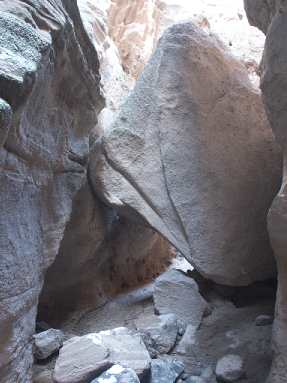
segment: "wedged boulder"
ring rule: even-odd
[[[189,22],[172,26],[162,37],[154,54],[110,129],[106,133],[91,160],[90,178],[99,194],[106,202],[135,219],[134,212],[143,218],[154,228],[164,236],[206,277],[222,284],[242,285],[274,276],[275,268],[266,228],[266,216],[268,208],[279,187],[281,167],[280,153],[275,143],[264,112],[259,93],[252,88],[245,68],[228,54],[223,46],[213,37],[205,33]]]
[[[149,373],[151,359],[147,350],[140,336],[132,331],[122,327],[97,333],[88,334],[81,337],[74,337],[65,343],[60,352],[59,357],[56,362],[54,373],[54,379],[56,383],[88,383],[91,379],[95,378],[103,371],[115,364],[119,364],[120,366],[134,370],[141,380]]]
[[[65,227],[71,212],[73,198],[86,178],[87,157],[89,152],[89,135],[97,121],[96,117],[102,106],[103,102],[100,92],[97,54],[83,28],[76,2],[67,0],[33,0],[29,1],[5,0],[0,2],[0,45],[1,49],[0,66],[0,137],[1,186],[0,190],[1,212],[0,224],[1,230],[0,249],[0,379],[1,383],[31,383],[32,346],[38,298],[42,285],[44,272],[53,261],[58,251]]]
[[[196,328],[200,325],[203,315],[208,309],[208,304],[200,294],[198,289],[198,285],[192,278],[188,277],[179,271],[173,269],[166,272],[159,277],[155,281],[153,297],[156,312],[160,314],[174,314],[180,320],[186,324],[191,324]]]

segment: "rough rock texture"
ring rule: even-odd
[[[151,359],[147,350],[140,336],[134,332],[123,327],[97,333],[93,333],[80,337],[74,337],[65,343],[56,362],[54,376],[56,383],[81,383],[86,380],[95,378],[102,370],[106,370],[110,365],[118,364],[126,368],[130,368],[136,372],[140,379],[145,378],[149,371]]]
[[[139,224],[132,223],[118,215],[116,211],[103,205],[97,198],[87,177],[86,182],[78,192],[73,202],[71,218],[66,228],[57,258],[53,265],[49,268],[40,300],[39,316],[54,326],[58,326],[62,319],[75,310],[96,304],[101,305],[110,294],[137,284],[156,276],[165,269],[168,262],[174,255],[168,243],[150,228]],[[104,96],[106,105],[99,117],[99,122],[93,132],[91,143],[94,143],[109,125],[115,112],[125,97],[130,84],[127,77],[122,68],[117,48],[109,36],[107,21],[107,15],[108,1],[96,2],[89,0],[80,0],[78,3],[84,26],[93,44],[99,55],[102,92]]]
[[[111,36],[115,42],[119,49],[124,69],[128,73],[135,79],[142,71],[152,52],[159,37],[160,19],[160,2],[157,0],[117,0],[111,2],[109,13],[109,27]]]
[[[219,382],[235,382],[237,381],[244,376],[245,371],[244,373],[243,361],[240,356],[233,354],[223,356],[217,363],[216,368],[216,376]]]
[[[242,0],[205,0],[197,1],[175,0],[104,0],[108,15],[107,19],[112,39],[118,47],[125,71],[137,79],[154,49],[159,38],[167,27],[183,21],[190,20],[210,33],[215,33],[246,66],[254,80],[258,83],[258,65],[262,54],[264,43],[264,35],[259,31],[249,25],[244,10]]]
[[[276,11],[280,4],[281,0],[244,0],[245,9],[250,24],[259,28],[262,32],[266,33],[274,15],[275,15]]]
[[[178,329],[177,317],[173,314],[144,316],[137,321],[136,322],[136,326],[152,358],[156,357],[160,354],[166,354],[171,351],[174,346],[177,339]]]
[[[271,207],[269,214],[268,225],[271,241],[277,262],[278,272],[278,282],[277,303],[273,333],[273,347],[274,355],[273,364],[269,379],[270,383],[280,383],[286,381],[287,371],[287,313],[286,309],[287,305],[287,265],[286,258],[287,242],[286,238],[287,225],[286,218],[287,210],[286,189],[287,185],[286,170],[287,147],[286,120],[286,85],[287,81],[286,68],[287,53],[285,40],[286,36],[287,7],[284,1],[273,1],[268,8],[266,1],[258,1],[254,3],[246,1],[246,8],[250,20],[255,25],[267,32],[266,41],[263,58],[261,84],[263,99],[268,116],[277,141],[280,145],[282,149],[284,159],[283,180],[281,188]],[[265,13],[259,12],[260,6]],[[279,10],[276,14],[276,9]]]
[[[223,50],[219,42],[190,23],[183,23],[170,28],[161,39],[156,51],[143,73],[134,90],[128,98],[111,129],[106,132],[100,150],[92,155],[90,179],[104,200],[124,213],[134,217],[135,211],[180,250],[203,275],[219,283],[235,285],[241,285],[273,276],[275,269],[266,228],[266,216],[268,208],[278,189],[280,178],[280,154],[276,146],[263,109],[259,94],[251,87],[245,68]]]
[[[151,376],[150,383],[174,383],[177,379],[183,372],[184,371],[184,367],[183,363],[180,362],[175,360],[168,360],[154,359],[151,363]]]
[[[28,2],[17,0],[3,0],[0,5],[0,43],[1,49],[0,62],[0,107],[1,143],[0,158],[2,171],[0,197],[1,201],[0,278],[0,381],[4,383],[27,383],[31,381],[32,347],[31,340],[34,330],[37,302],[43,279],[43,273],[55,258],[71,211],[73,198],[85,180],[90,133],[96,122],[96,115],[102,105],[102,99],[99,92],[98,59],[96,52],[83,28],[76,2],[65,0],[32,0]]]
[[[49,329],[49,330],[36,334],[33,336],[34,342],[33,352],[36,358],[39,359],[45,359],[47,358],[60,349],[64,341],[64,335],[62,331],[61,330],[53,329]]]
[[[202,318],[208,307],[207,303],[199,292],[197,283],[191,278],[176,270],[170,270],[158,277],[155,283],[153,297],[156,312],[160,314],[172,314],[176,315],[178,319],[182,321],[186,324],[192,324],[196,329],[200,324]]]
[[[87,383],[89,382],[101,373],[109,368],[112,364],[109,360],[109,351],[107,347],[99,342],[95,342],[92,337],[88,335],[84,337],[74,337],[64,343],[64,344],[60,351],[59,356],[56,362],[53,377],[55,383]]]

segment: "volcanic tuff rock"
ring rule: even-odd
[[[252,23],[262,29],[262,12],[259,12],[260,6],[266,11],[264,29],[267,33],[265,46],[262,63],[262,70],[261,85],[263,100],[269,119],[277,141],[281,146],[284,160],[283,179],[282,186],[271,207],[268,219],[268,227],[272,244],[277,262],[278,274],[278,281],[277,304],[274,323],[273,336],[273,342],[274,358],[269,380],[270,383],[281,383],[286,380],[287,370],[287,317],[286,313],[287,301],[287,264],[286,260],[287,242],[287,224],[286,220],[287,208],[286,190],[287,186],[286,177],[287,140],[286,125],[287,120],[286,113],[287,104],[286,99],[287,69],[287,52],[286,45],[287,21],[287,6],[284,0],[279,0],[270,3],[270,8],[266,7],[267,2],[258,0],[255,4],[249,1],[245,1],[247,12]]]
[[[44,271],[53,261],[58,251],[65,227],[71,212],[73,198],[86,177],[87,156],[89,152],[89,135],[96,122],[96,116],[103,104],[99,89],[98,60],[96,52],[84,30],[76,4],[66,0],[33,0],[29,1],[5,0],[0,2],[0,43],[1,49],[0,64],[0,106],[1,142],[0,159],[2,168],[0,198],[1,202],[0,277],[0,383],[31,382],[32,348],[31,340],[34,330],[38,296],[41,289]]]
[[[171,27],[162,37],[154,54],[145,69],[134,90],[126,101],[112,126],[103,137],[101,148],[92,155],[90,177],[97,191],[106,202],[135,219],[135,212],[143,218],[182,252],[193,265],[206,277],[223,284],[242,285],[273,276],[275,269],[266,228],[266,216],[268,208],[279,187],[281,167],[280,155],[267,121],[259,95],[251,86],[245,68],[225,52],[219,42],[190,23],[183,23]]]

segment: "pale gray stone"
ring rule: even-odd
[[[122,367],[121,365],[114,365],[108,370],[101,375],[96,379],[91,382],[92,383],[140,383],[140,381],[136,373],[131,369]]]
[[[55,383],[87,383],[112,365],[112,362],[108,359],[110,350],[91,336],[87,335],[82,337],[74,337],[65,342],[60,351],[59,356],[56,362],[53,377]]]
[[[135,322],[136,326],[140,333],[149,352],[151,357],[155,357],[161,354],[166,354],[172,349],[175,344],[177,338],[178,330],[178,324],[177,317],[173,314],[167,314],[158,316],[154,315],[149,316],[140,318]]]
[[[36,358],[39,359],[45,359],[47,358],[60,349],[60,348],[63,344],[65,336],[61,330],[53,329],[49,329],[49,330],[36,334],[33,337],[34,342],[33,347],[33,352]]]
[[[114,364],[118,364],[126,368],[130,368],[136,372],[140,379],[145,378],[149,371],[151,359],[147,350],[139,334],[126,328],[122,327],[97,333],[88,334],[81,337],[75,337],[66,342],[60,351],[60,354],[55,366],[54,377],[56,383],[81,383],[83,379],[90,379],[94,378],[101,372]]]
[[[230,382],[235,382],[237,381],[244,376],[245,372],[242,358],[238,355],[231,354],[223,357],[217,362],[216,369],[215,373],[218,381],[227,383]]]
[[[195,327],[198,327],[201,322],[204,313],[207,309],[208,306],[206,302],[199,292],[197,283],[191,278],[177,270],[173,269],[166,272],[156,279],[154,287],[154,295],[153,293],[155,309],[159,314],[164,314],[173,313],[182,321]]]
[[[151,363],[151,382],[149,383],[174,383],[178,377],[182,374],[184,370],[184,366],[182,362],[175,360],[171,360],[153,359]]]

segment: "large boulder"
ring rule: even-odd
[[[33,0],[29,1],[5,0],[0,3],[0,44],[1,48],[0,67],[0,133],[1,140],[0,159],[2,168],[0,198],[1,202],[0,277],[0,383],[31,383],[32,347],[32,336],[34,332],[38,298],[42,285],[44,272],[53,261],[58,251],[65,227],[71,213],[73,197],[85,182],[90,133],[96,123],[96,117],[103,104],[99,84],[99,64],[97,54],[83,27],[76,2],[65,0]]]
[[[121,212],[135,219],[135,212],[172,243],[204,276],[222,284],[242,285],[274,276],[275,268],[266,227],[266,216],[268,208],[279,187],[281,168],[280,153],[275,143],[264,112],[259,93],[252,88],[245,68],[227,53],[217,39],[205,33],[190,23],[181,23],[167,30],[133,91],[123,106],[114,123],[106,133],[92,156],[90,168],[90,178],[102,199]]]

